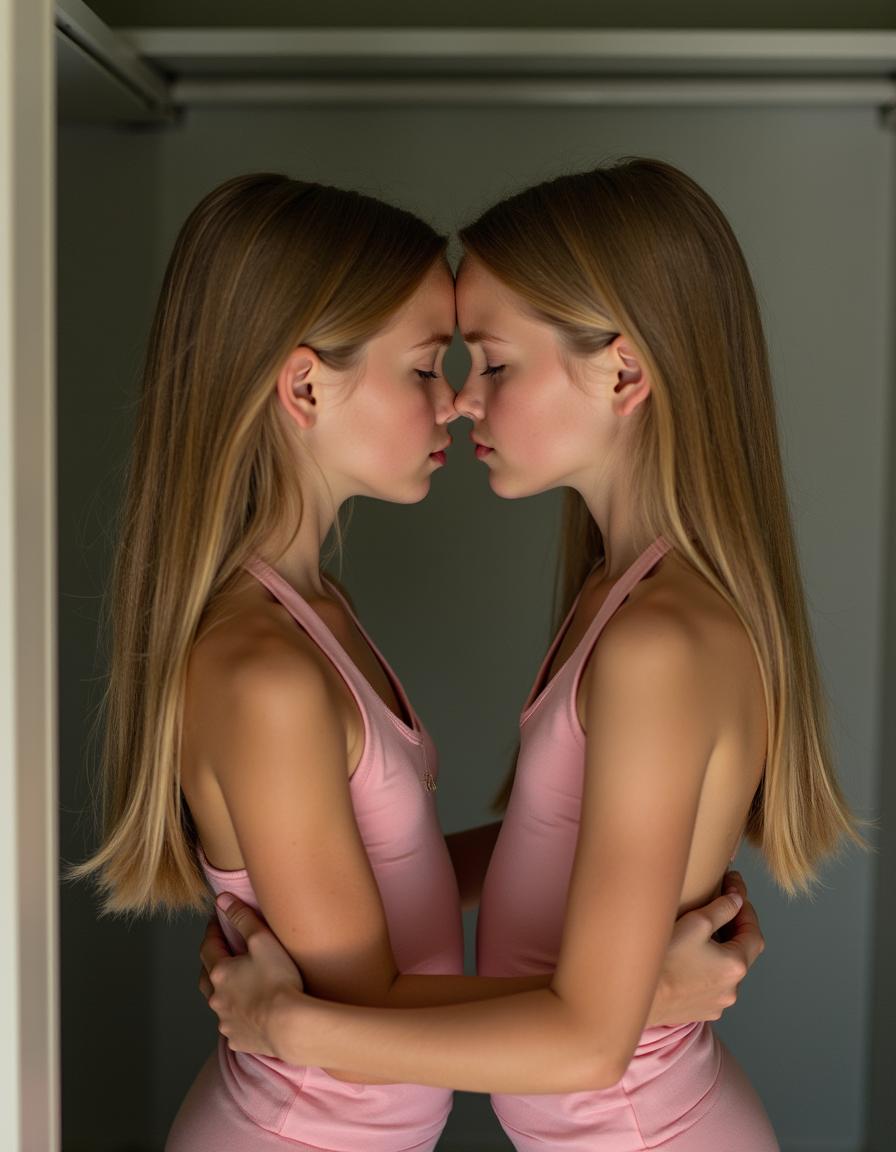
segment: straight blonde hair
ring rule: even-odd
[[[100,759],[102,842],[95,854],[69,872],[73,878],[94,877],[101,892],[103,912],[143,912],[205,906],[208,892],[195,852],[195,832],[180,789],[180,756],[183,700],[188,660],[206,611],[226,593],[248,557],[276,532],[293,539],[303,514],[300,481],[276,405],[275,375],[294,346],[309,344],[329,367],[349,369],[361,363],[364,347],[420,285],[433,263],[444,256],[446,240],[410,213],[357,193],[262,172],[231,179],[211,191],[190,214],[177,237],[161,289],[147,349],[135,435],[120,520],[107,614],[111,643],[107,684],[100,711],[104,727]]]
[[[846,841],[864,844],[832,769],[826,709],[807,613],[783,475],[767,351],[754,287],[741,249],[721,210],[691,178],[667,163],[633,157],[613,165],[539,184],[495,205],[459,234],[466,250],[523,300],[534,315],[555,328],[572,373],[579,359],[595,354],[624,331],[649,371],[654,385],[634,432],[630,480],[641,529],[650,538],[663,534],[676,550],[737,612],[753,644],[763,681],[768,723],[768,746],[764,774],[748,815],[746,836],[760,848],[776,881],[788,894],[808,890],[820,860]],[[589,571],[604,556],[601,534],[579,493],[569,490],[566,497],[556,601],[558,627]],[[506,804],[514,773],[510,774],[496,803]]]

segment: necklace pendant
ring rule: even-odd
[[[429,792],[435,792],[437,788],[436,780],[428,769],[424,771],[423,780],[423,787]]]

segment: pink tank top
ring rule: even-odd
[[[580,592],[546,655],[520,717],[520,750],[512,793],[483,886],[477,933],[477,968],[482,976],[519,976],[554,972],[560,950],[567,897],[579,827],[585,763],[585,736],[576,711],[576,693],[588,657],[607,622],[629,594],[672,546],[659,536],[615,583],[574,651],[547,684],[538,690],[581,597]],[[593,1151],[597,1137],[609,1140],[599,1147],[657,1147],[694,1123],[702,1106],[708,1109],[721,1058],[712,1029],[700,1022],[679,1027],[646,1028],[623,1080],[611,1089],[563,1094],[493,1095],[492,1106],[511,1138],[518,1132],[552,1149]]]
[[[360,672],[329,628],[290,584],[257,556],[245,566],[281,603],[333,663],[356,700],[363,721],[365,741],[361,759],[349,782],[355,818],[381,895],[396,965],[403,974],[460,974],[463,970],[462,920],[456,879],[436,812],[434,789],[438,771],[436,749],[396,676],[337,589],[331,585],[388,674],[410,725],[395,715]],[[363,1085],[340,1082],[319,1068],[290,1066],[276,1059],[231,1052],[222,1037],[218,1052],[225,1082],[239,1107],[261,1127],[297,1142],[295,1147],[334,1152],[397,1152],[435,1139],[450,1112],[452,1093],[445,1089],[405,1084]],[[258,903],[247,870],[223,871],[211,866],[199,848],[199,858],[212,890],[232,892],[257,909]],[[218,917],[233,948],[241,943],[224,917]],[[282,882],[301,884],[301,877],[284,877]]]

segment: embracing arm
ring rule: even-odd
[[[392,951],[382,902],[354,816],[349,785],[346,731],[333,685],[300,639],[288,643],[279,638],[257,644],[250,655],[234,662],[208,716],[209,745],[216,776],[262,914],[315,996],[357,1005],[400,1007],[468,1001],[547,986],[548,976],[504,980],[452,975],[400,975]],[[368,1077],[339,1072],[346,1079],[382,1080],[373,1069]]]
[[[477,1003],[389,1012],[324,1003],[296,994],[295,985],[256,1007],[255,1016],[270,1052],[297,1063],[349,1064],[395,1079],[480,1091],[549,1092],[603,1087],[617,1082],[628,1063],[650,1011],[673,930],[711,737],[697,705],[704,687],[689,639],[670,621],[638,642],[618,628],[608,630],[595,654],[587,709],[589,738],[580,836],[569,895],[567,921],[557,969],[549,987]],[[243,1045],[242,1026],[227,1014],[228,984],[234,989],[239,979],[233,967],[216,985],[212,1003],[222,1016],[222,1030],[234,1048]]]
[[[764,949],[764,939],[754,907],[749,901],[746,886],[739,872],[727,872],[723,881],[723,894],[702,907],[686,912],[676,921],[647,1023],[651,1026],[675,1026],[698,1020],[717,1020],[737,999],[737,988]],[[239,990],[229,982],[228,1022],[241,1016],[244,1023],[287,985],[294,991],[301,991],[301,976],[266,924],[243,901],[224,893],[221,900],[231,899],[225,914],[239,932],[263,953],[263,958],[240,959],[244,971]],[[526,980],[465,978],[462,986],[455,977],[422,976],[405,978],[403,996],[413,987],[420,993],[417,1003],[421,1005],[468,1001],[525,990]],[[207,1000],[213,993],[212,971],[219,978],[229,970],[233,956],[216,917],[208,923],[200,949],[200,990]],[[239,1029],[244,1050],[273,1054],[259,1030],[251,1040],[245,1028]],[[529,978],[533,987],[549,987],[553,974]],[[458,992],[453,1001],[447,995],[446,981],[454,981]]]
[[[379,892],[354,818],[349,785],[345,731],[332,687],[302,642],[285,643],[279,639],[256,646],[250,657],[236,663],[214,703],[216,711],[209,726],[218,780],[263,916],[302,973],[308,991],[321,998],[357,1005],[400,1008],[468,1002],[548,987],[550,975],[511,978],[400,974],[393,956]],[[455,834],[449,843],[468,890],[479,887],[500,823]],[[283,883],[283,877],[300,877],[297,883]]]

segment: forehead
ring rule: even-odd
[[[462,332],[492,329],[500,319],[504,324],[526,323],[533,319],[520,298],[475,257],[466,256],[459,267],[455,288],[458,324]]]
[[[388,333],[398,339],[406,339],[425,329],[424,336],[437,332],[451,332],[455,325],[455,308],[454,285],[450,270],[442,260],[437,260],[412,295],[398,311],[388,329]]]
[[[496,313],[504,309],[512,308],[511,294],[509,290],[487,267],[474,257],[466,256],[457,272],[457,280],[455,284],[455,295],[457,299],[457,317],[460,322],[462,312],[476,311],[477,317],[486,312]]]

